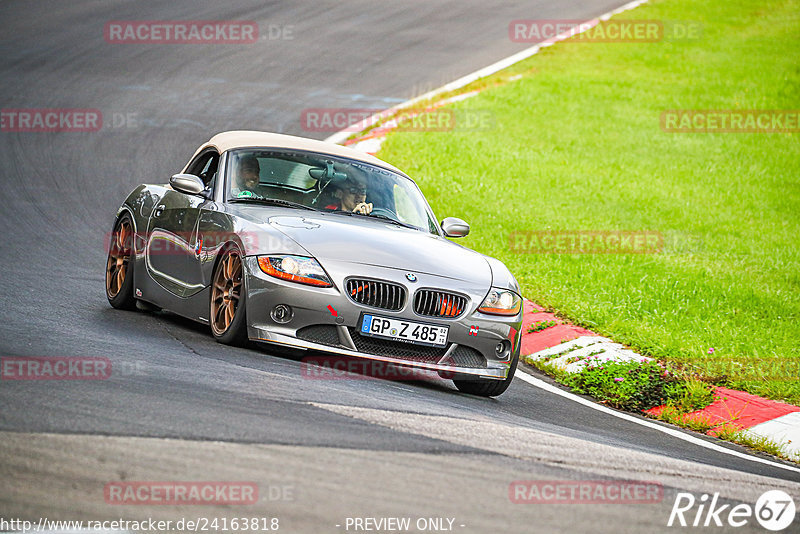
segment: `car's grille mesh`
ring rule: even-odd
[[[399,285],[387,282],[361,279],[351,279],[347,281],[346,288],[348,296],[351,300],[357,303],[372,307],[395,311],[402,309],[406,300],[406,293],[405,288]]]
[[[376,355],[401,359],[413,362],[438,363],[447,351],[448,347],[431,347],[375,338],[361,335],[358,329],[349,327],[350,334],[358,351]],[[457,367],[486,368],[486,359],[475,349],[459,345],[444,364]]]
[[[311,325],[298,330],[296,336],[300,339],[325,345],[338,347],[342,347],[338,333],[337,327],[333,325]]]
[[[443,362],[443,364],[459,367],[486,368],[487,366],[487,362],[483,355],[477,350],[467,346],[462,345],[458,345],[448,359]]]
[[[370,354],[395,358],[409,361],[435,364],[439,362],[446,352],[448,347],[432,347],[375,338],[361,335],[357,328],[347,327],[358,351]],[[312,325],[299,329],[296,334],[299,339],[334,347],[345,348],[340,341],[337,327],[333,325]],[[487,364],[486,360],[480,352],[468,346],[458,345],[448,359],[442,362],[443,365],[468,368],[486,368]]]
[[[455,318],[459,316],[465,311],[467,303],[467,299],[462,296],[446,292],[429,289],[422,289],[416,292],[414,300],[414,312],[421,316]]]

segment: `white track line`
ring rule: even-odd
[[[459,89],[477,80],[493,74],[538,53],[542,49],[579,32],[575,32],[573,28],[555,37],[546,40],[531,47],[501,60],[424,94],[387,109],[331,135],[324,141],[340,144],[346,140],[353,134],[366,127],[375,124],[382,118],[390,115],[398,110],[412,105],[418,102],[427,100],[439,94]],[[594,21],[608,20],[612,16],[639,6],[647,2],[649,0],[634,0],[604,14],[598,17]],[[593,23],[580,27],[581,32],[591,28]]]
[[[536,387],[596,410],[616,417],[669,435],[685,441],[720,453],[790,471],[800,473],[800,468],[778,463],[723,447],[675,429],[657,424],[651,421],[620,412],[565,391],[518,369],[514,376]]]

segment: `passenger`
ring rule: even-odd
[[[231,193],[234,198],[260,197],[257,191],[259,187],[260,171],[260,166],[258,160],[255,156],[249,155],[241,158],[238,163],[237,179],[232,186]]]

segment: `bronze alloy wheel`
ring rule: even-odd
[[[129,271],[129,265],[131,253],[132,236],[133,234],[131,224],[129,220],[123,219],[112,236],[112,241],[109,248],[106,271],[106,290],[110,299],[116,298],[122,289]]]
[[[235,317],[238,306],[241,300],[241,294],[243,289],[242,278],[242,263],[241,258],[237,251],[230,251],[225,254],[215,272],[212,285],[211,304],[211,313],[210,322],[215,336],[221,336],[228,330]]]

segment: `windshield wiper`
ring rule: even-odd
[[[365,215],[368,217],[372,217],[381,219],[402,227],[419,230],[419,228],[410,224],[401,222],[397,220],[387,216],[379,214],[369,215]]]
[[[319,211],[317,209],[306,205],[286,200],[281,199],[265,198],[248,197],[244,198],[239,198],[229,199],[228,202],[233,203],[257,203],[271,205],[277,205],[298,208],[315,211]]]
[[[412,229],[419,230],[419,228],[415,226],[405,223],[398,221],[397,220],[387,216],[379,214],[366,214],[339,209],[324,212],[327,213],[344,214],[352,216],[359,216],[367,218],[375,218],[383,220],[402,227]]]
[[[344,214],[347,215],[356,215],[356,213],[351,211],[340,209],[336,208],[338,209],[329,210],[325,210],[324,213]]]

